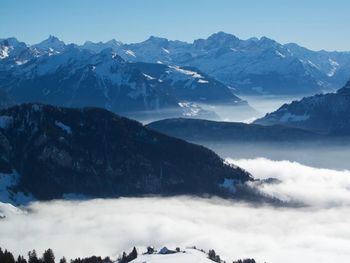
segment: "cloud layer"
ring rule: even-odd
[[[301,202],[311,206],[333,207],[338,206],[350,206],[350,170],[341,171],[326,169],[315,168],[303,165],[296,162],[284,161],[274,161],[263,158],[256,159],[241,159],[237,160],[227,159],[228,162],[231,162],[245,169],[254,175],[254,177],[259,179],[276,178],[281,180],[281,184],[264,184],[260,189],[267,193],[272,194],[277,197],[286,200],[293,200]]]
[[[153,245],[157,247],[165,245],[172,247],[178,246],[182,247],[195,245],[205,249],[214,248],[227,262],[244,257],[254,257],[261,262],[277,263],[314,262],[346,262],[350,257],[350,231],[348,219],[350,215],[350,197],[346,195],[350,176],[349,172],[345,172],[312,168],[289,162],[276,162],[264,159],[254,160],[234,160],[237,164],[247,169],[255,176],[261,178],[277,177],[285,182],[267,187],[262,190],[277,195],[304,201],[311,206],[303,208],[275,208],[267,206],[257,207],[216,198],[202,199],[186,197],[168,198],[125,198],[114,200],[96,200],[76,202],[64,201],[32,203],[29,207],[30,213],[10,213],[6,219],[0,221],[0,246],[10,249],[23,254],[34,247],[41,253],[45,248],[52,247],[59,257],[65,254],[68,258],[95,254],[116,257],[122,250],[128,250],[135,245],[142,247]]]

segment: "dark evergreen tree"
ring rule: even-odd
[[[20,255],[19,255],[16,261],[16,263],[27,263],[26,259],[22,256]]]
[[[0,256],[0,263],[15,263],[15,261],[14,257],[12,253],[6,250],[3,252],[1,249]]]
[[[136,247],[134,247],[132,251],[128,256],[128,261],[129,259],[128,263],[129,262],[137,258],[138,254]]]
[[[28,263],[39,263],[39,260],[36,253],[35,249],[33,250],[28,252]]]
[[[211,249],[210,251],[209,249],[208,255],[209,259],[210,259],[214,261],[215,261],[216,257],[216,253],[215,250]]]
[[[43,263],[55,263],[55,259],[54,254],[51,248],[47,249],[43,254],[43,255],[42,259]]]
[[[62,263],[67,263],[67,261],[65,257],[62,257],[59,262]]]
[[[213,250],[209,250],[208,254],[208,258],[213,261],[220,263],[221,261],[221,260],[220,256],[216,254],[215,250],[211,249]]]
[[[242,259],[244,260],[240,259],[236,261],[233,261],[233,263],[255,263],[257,262],[253,259]]]

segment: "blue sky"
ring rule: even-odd
[[[283,43],[294,42],[315,50],[323,49],[330,50],[350,50],[350,0],[228,0],[94,0],[1,0],[0,17],[0,38],[12,36],[29,43],[36,43],[52,34],[57,36],[66,42],[82,43],[86,40],[99,41],[104,41],[114,38],[127,43],[143,41],[152,35],[187,41],[192,41],[197,38],[204,38],[215,32],[224,31],[235,35],[243,39],[255,36],[259,37],[266,36]]]

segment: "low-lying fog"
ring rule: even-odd
[[[125,198],[113,200],[38,202],[31,204],[27,213],[18,213],[8,212],[6,218],[0,221],[0,246],[24,254],[29,250],[35,248],[41,253],[48,247],[54,248],[57,257],[65,255],[69,258],[95,254],[103,256],[109,255],[115,257],[124,250],[128,250],[135,245],[143,248],[148,245],[176,247],[195,246],[206,249],[213,248],[228,262],[243,257],[254,257],[260,262],[278,263],[313,262],[347,262],[350,257],[350,230],[349,226],[350,210],[350,172],[315,168],[288,161],[274,161],[262,158],[250,159],[228,160],[248,170],[257,178],[265,178],[274,177],[282,180],[283,183],[265,186],[261,190],[284,199],[303,201],[308,206],[301,208],[276,208],[268,206],[259,207],[216,198],[202,199],[188,197],[168,198]]]
[[[304,96],[278,96],[266,95],[264,96],[241,96],[242,99],[248,102],[249,106],[240,106],[233,104],[219,104],[191,103],[182,103],[187,106],[182,109],[182,116],[179,109],[164,109],[157,113],[153,111],[146,112],[148,111],[129,113],[124,115],[137,120],[144,124],[147,124],[151,122],[169,118],[183,117],[188,118],[192,118],[207,119],[217,121],[221,121],[240,122],[249,123],[258,118],[265,116],[265,114],[276,110],[281,107],[285,103],[289,103],[295,100],[301,99]]]
[[[240,96],[240,98],[248,102],[251,108],[245,107],[240,107],[227,105],[217,105],[199,104],[202,109],[210,111],[215,112],[218,117],[216,120],[218,121],[241,122],[249,123],[255,120],[255,119],[263,117],[267,113],[273,112],[282,106],[283,104],[292,102],[292,101],[301,99],[304,95],[296,96],[285,96],[267,95],[263,96]]]
[[[253,159],[261,157],[279,161],[286,160],[294,161],[306,165],[314,167],[341,170],[345,169],[350,170],[350,164],[349,160],[350,154],[350,143],[349,138],[342,140],[342,139],[325,142],[294,142],[290,143],[282,142],[246,142],[242,143],[238,142],[195,142],[211,149],[223,158],[244,159]]]

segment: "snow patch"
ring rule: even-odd
[[[154,80],[155,78],[151,76],[144,73],[142,74],[149,80]]]
[[[202,109],[201,108],[201,107],[194,103],[190,102],[179,102],[178,105],[182,108],[184,109],[183,116],[188,117],[194,117],[198,115]]]
[[[313,67],[317,69],[319,69],[321,68],[312,62],[313,61],[308,60],[307,63]]]
[[[339,63],[331,59],[328,60],[331,66],[331,68],[329,72],[328,71],[327,76],[331,77],[334,76],[334,75],[338,69],[339,67]]]
[[[165,52],[165,53],[170,54],[170,51],[164,48],[161,49]]]
[[[8,57],[9,56],[9,52],[10,48],[7,46],[3,46],[2,50],[1,48],[0,51],[0,59],[3,59]]]
[[[188,70],[183,69],[177,66],[168,66],[171,68],[175,70],[180,73],[190,76],[192,76],[194,78],[203,78],[200,74],[194,71]]]
[[[68,134],[72,134],[72,130],[71,127],[70,127],[66,125],[61,122],[57,121],[55,121],[55,125],[60,128]]]
[[[125,54],[136,58],[136,56],[134,52],[130,50],[126,50],[125,53]]]
[[[28,61],[29,60],[24,60],[20,61],[22,60],[18,60],[15,62],[17,66],[18,64],[19,66],[27,63]]]
[[[23,214],[24,212],[20,209],[9,203],[4,203],[0,202],[0,219],[3,219],[9,217],[9,216],[14,215]]]
[[[276,50],[275,52],[276,54],[277,55],[283,58],[285,58],[287,57],[280,52]]]
[[[209,83],[209,81],[201,79],[200,80],[199,78],[197,82],[202,84]]]

